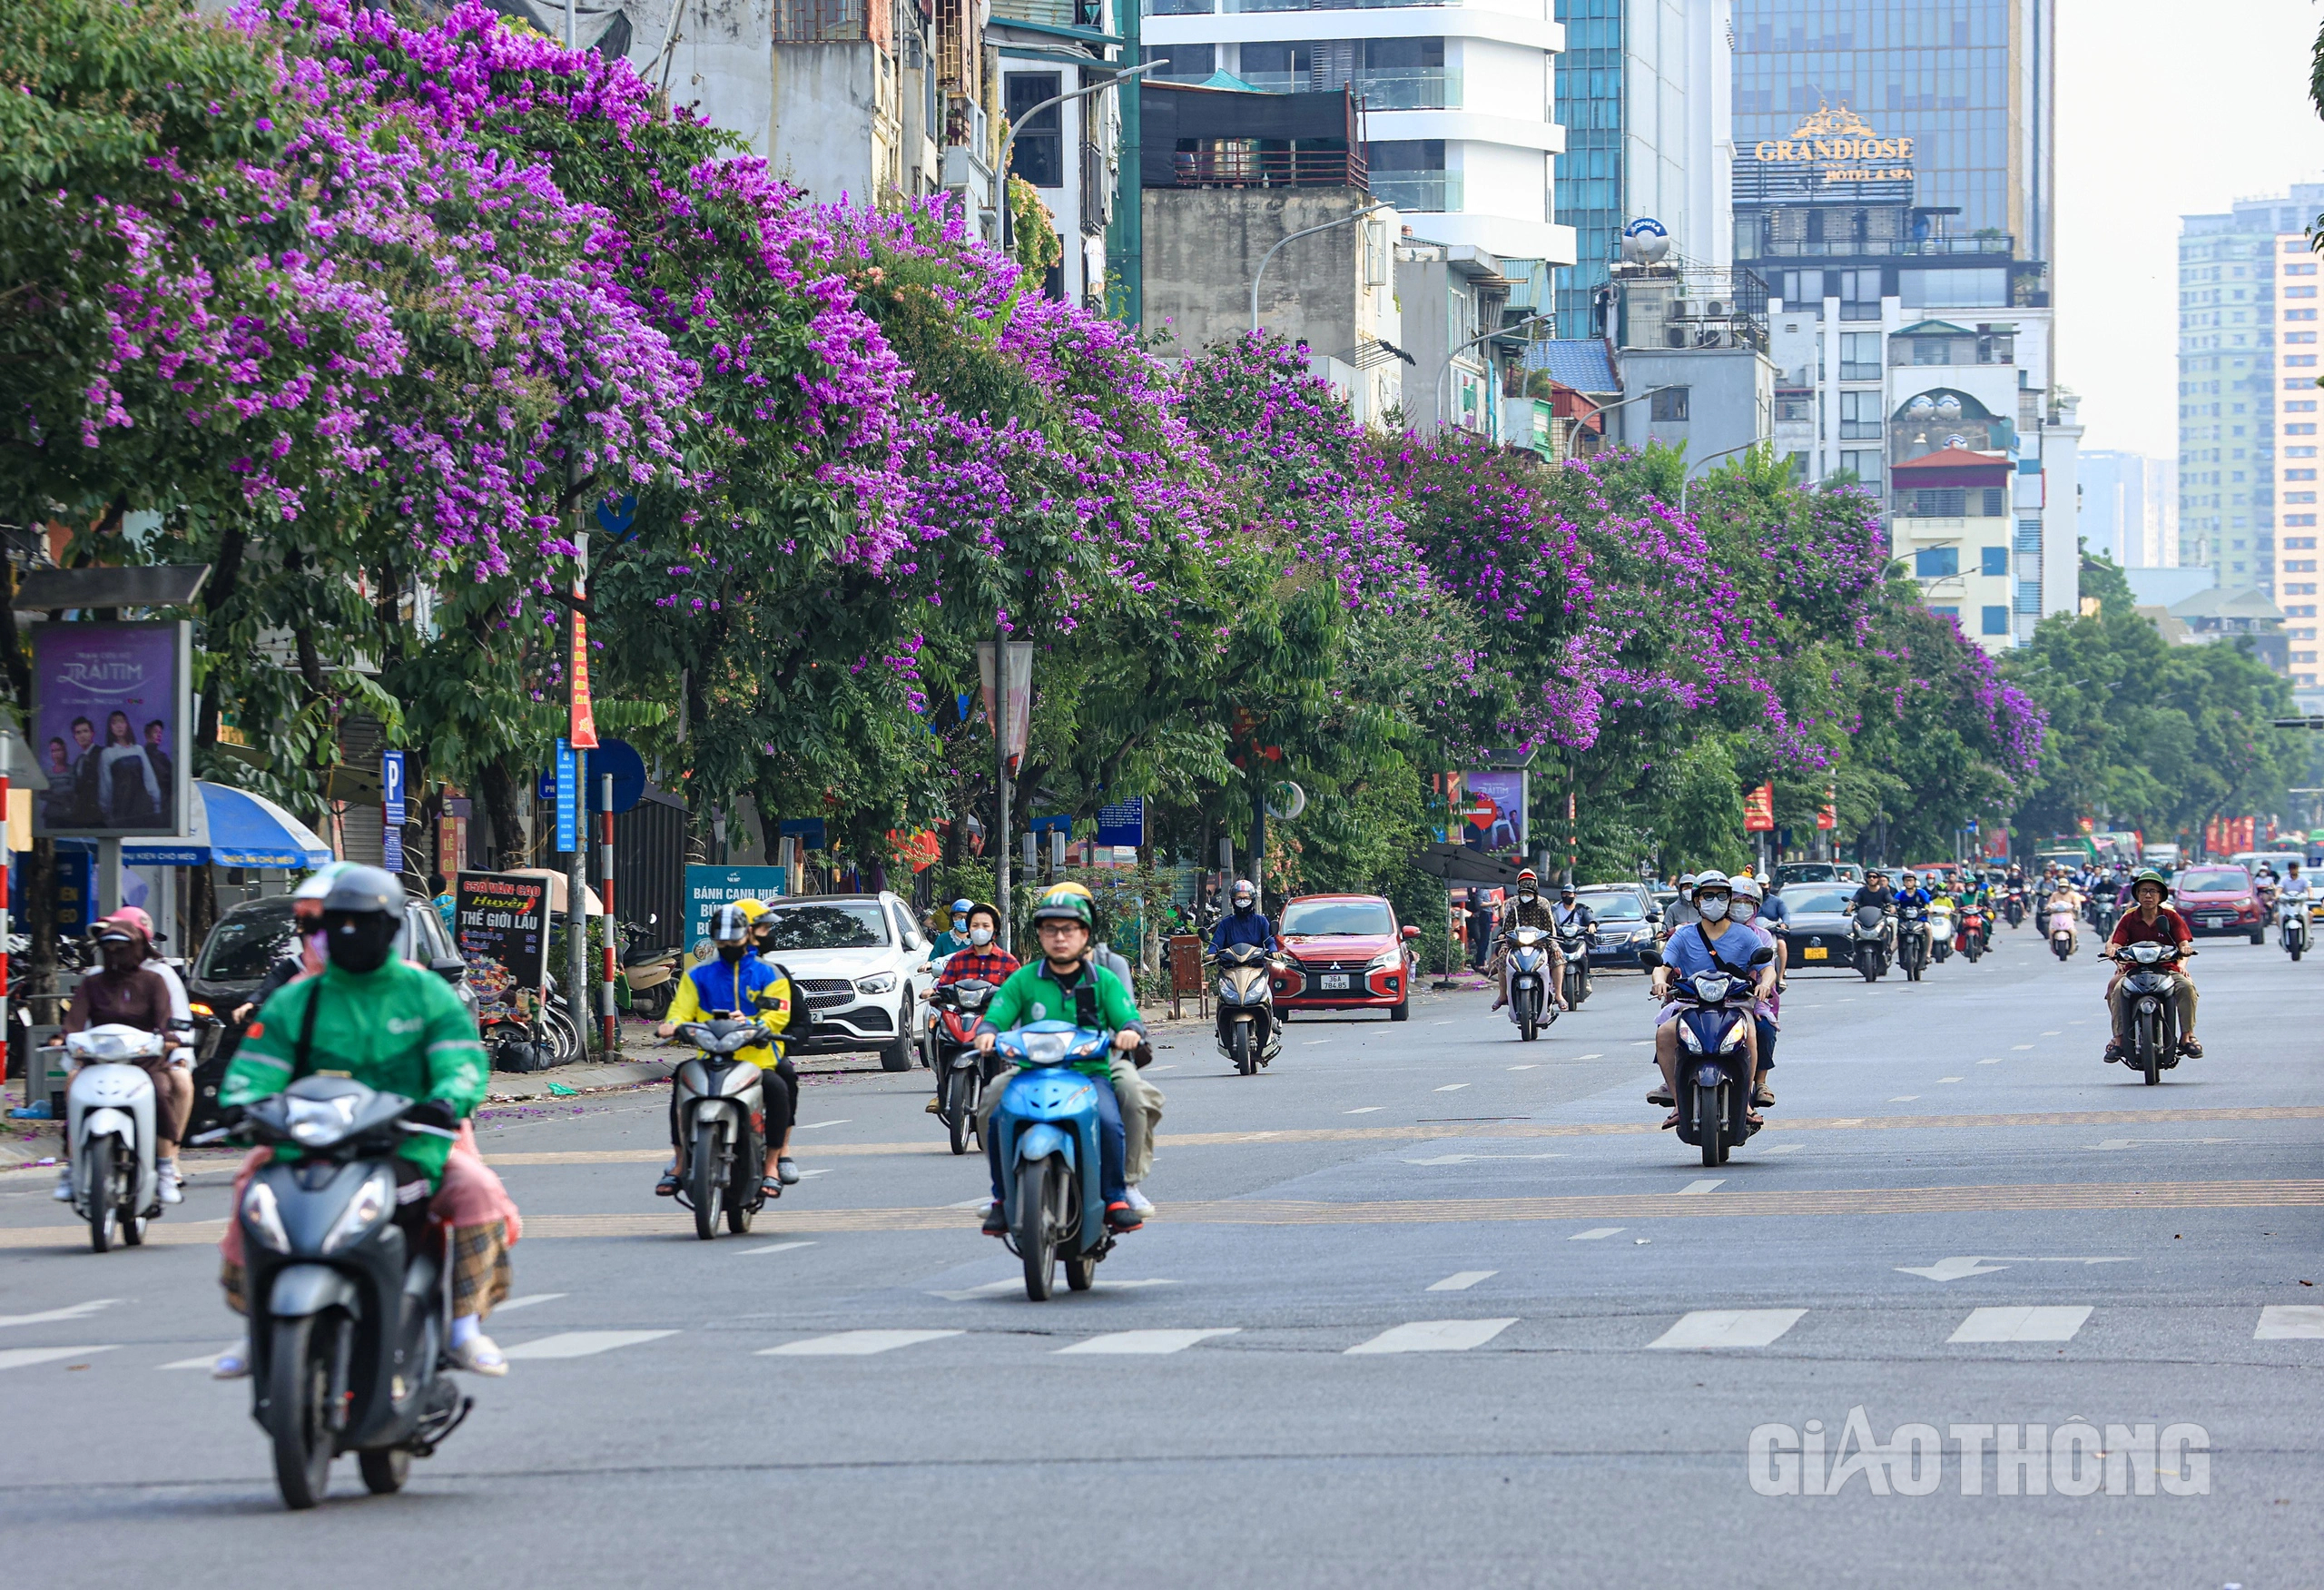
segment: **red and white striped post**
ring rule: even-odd
[[[614,778],[610,773],[602,776],[602,795],[599,890],[604,916],[602,1019],[604,1052],[609,1057],[615,1052],[618,1040],[618,1020],[615,989],[617,972],[615,889],[615,855]]]

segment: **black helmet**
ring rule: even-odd
[[[391,955],[395,940],[403,926],[404,892],[399,881],[380,868],[350,865],[337,875],[322,903],[322,923],[327,953],[334,967],[353,973],[376,972]]]
[[[364,865],[345,866],[335,877],[322,902],[324,913],[378,913],[400,914],[405,896],[401,884],[383,869]]]

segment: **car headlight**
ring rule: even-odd
[[[867,995],[877,995],[891,991],[897,983],[892,973],[881,973],[857,980],[855,986],[859,993]]]
[[[1384,952],[1374,959],[1367,967],[1367,972],[1383,972],[1401,969],[1403,961],[1401,950],[1392,949]]]
[[[242,1217],[253,1234],[271,1250],[284,1254],[290,1252],[290,1239],[281,1219],[277,1200],[272,1188],[265,1182],[254,1181],[244,1195],[241,1207]]]
[[[378,1173],[368,1179],[325,1236],[320,1248],[324,1254],[331,1253],[360,1238],[387,1216],[393,1207],[394,1190],[392,1180],[384,1173]]]

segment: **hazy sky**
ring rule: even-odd
[[[2324,181],[2324,125],[2306,100],[2310,52],[2324,12],[2313,0],[2060,0],[2058,51],[2056,261],[2060,380],[2081,395],[2085,448],[2113,448],[2170,457],[2176,453],[2176,244],[2181,213],[2225,211],[2233,199],[2281,193],[2294,181]]]

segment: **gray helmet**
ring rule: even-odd
[[[321,903],[325,914],[393,914],[401,913],[406,894],[399,881],[382,869],[367,865],[350,865],[338,872]]]

